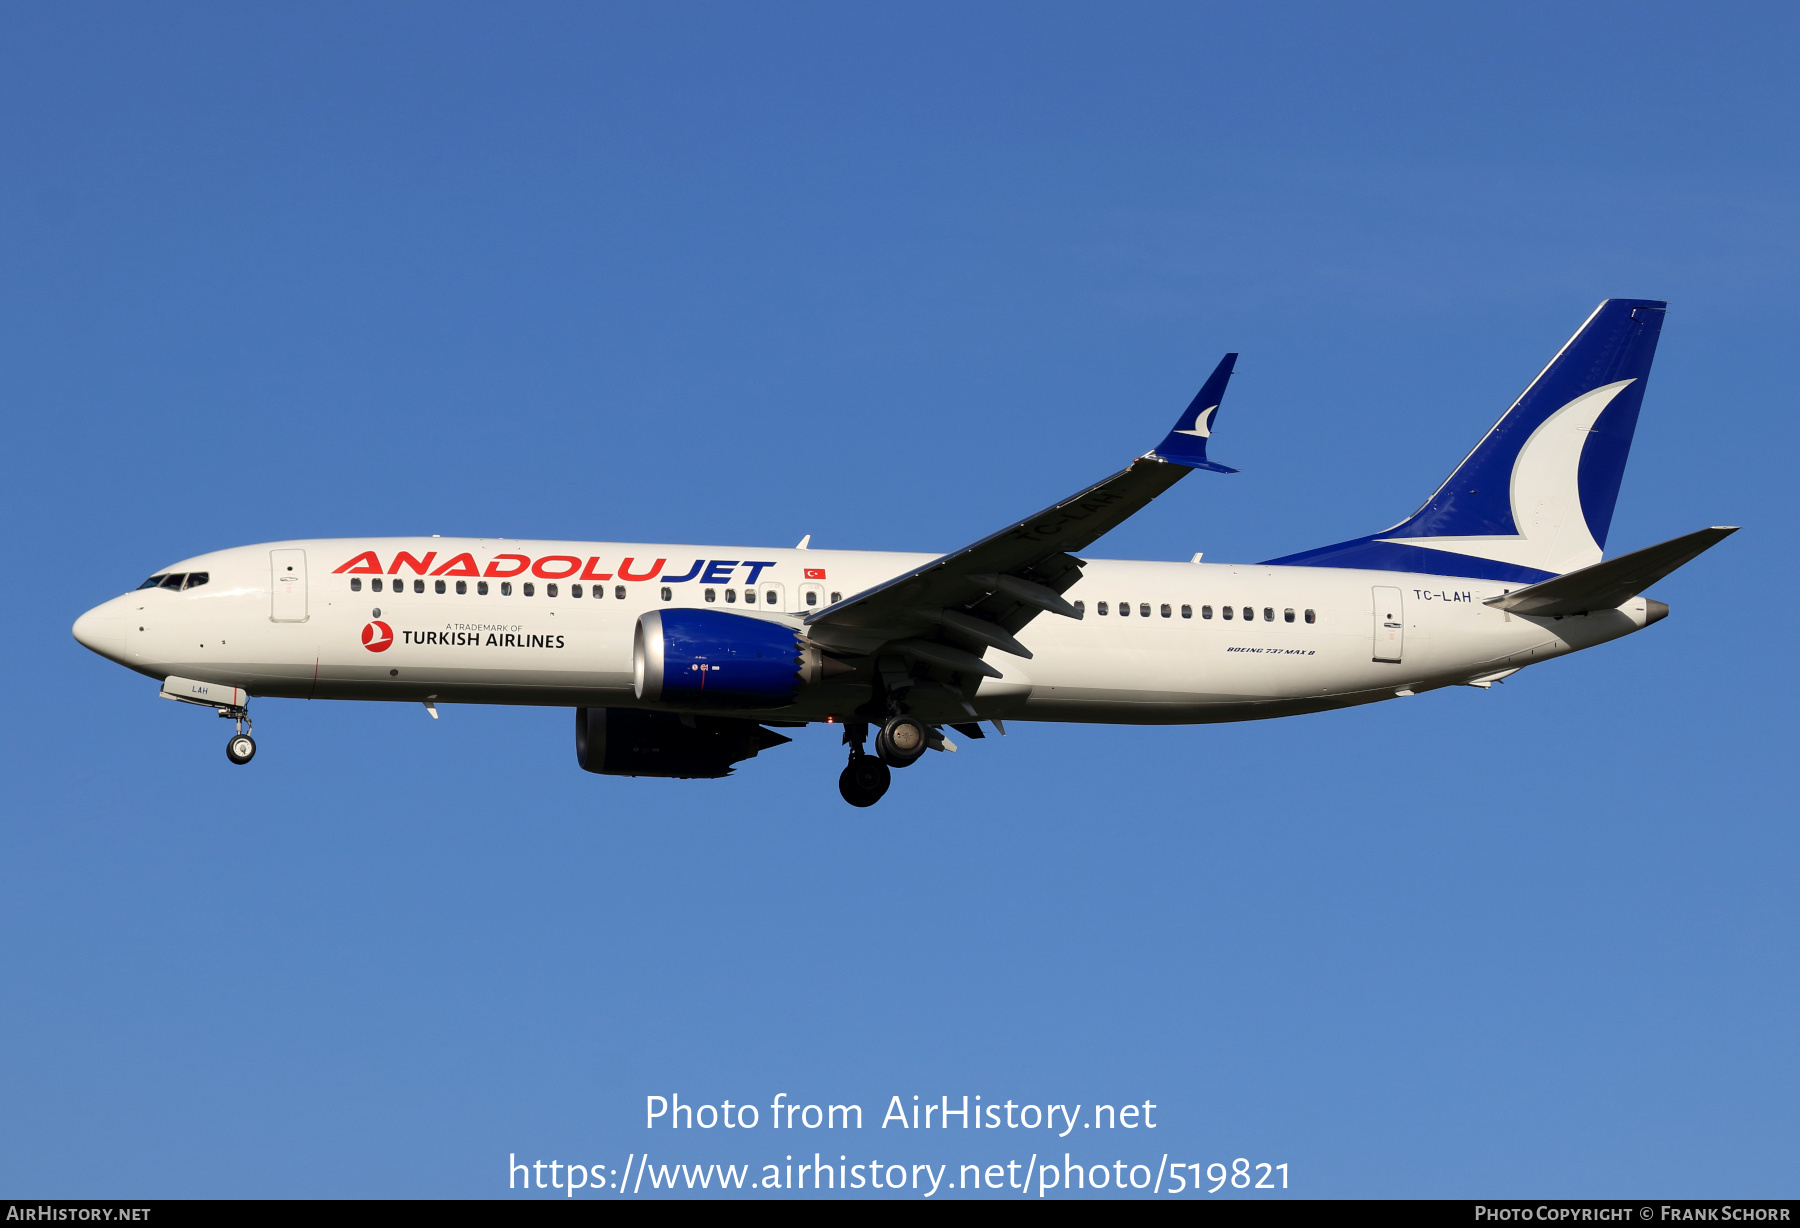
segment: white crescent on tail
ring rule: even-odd
[[[1616,396],[1633,381],[1628,379],[1596,388],[1569,402],[1543,422],[1517,454],[1512,474],[1510,494],[1512,514],[1519,532],[1513,535],[1382,538],[1384,542],[1425,547],[1562,574],[1600,562],[1603,553],[1589,529],[1579,501],[1578,478],[1582,451],[1597,419]]]
[[[1178,429],[1175,433],[1186,434],[1208,439],[1210,435],[1210,421],[1213,414],[1220,406],[1216,404],[1203,410],[1197,415],[1193,429]]]

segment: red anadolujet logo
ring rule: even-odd
[[[387,650],[393,643],[393,631],[387,623],[378,620],[369,622],[362,631],[362,645],[371,652],[381,652]]]

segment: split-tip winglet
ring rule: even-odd
[[[1225,355],[1163,441],[1149,455],[1164,461],[1219,473],[1234,473],[1239,471],[1209,460],[1205,451],[1238,354],[1234,352]]]

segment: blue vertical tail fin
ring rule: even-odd
[[[1602,556],[1666,306],[1662,300],[1608,299],[1599,306],[1461,464],[1416,513],[1387,531],[1272,560],[1272,564],[1399,570],[1530,583],[1597,563]]]

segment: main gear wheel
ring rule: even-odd
[[[840,776],[839,785],[841,795],[852,806],[863,808],[874,805],[890,789],[891,775],[888,766],[875,756],[855,754]]]
[[[910,715],[901,714],[890,718],[876,735],[876,752],[880,759],[890,767],[903,768],[915,762],[929,747],[929,734],[924,724]]]

